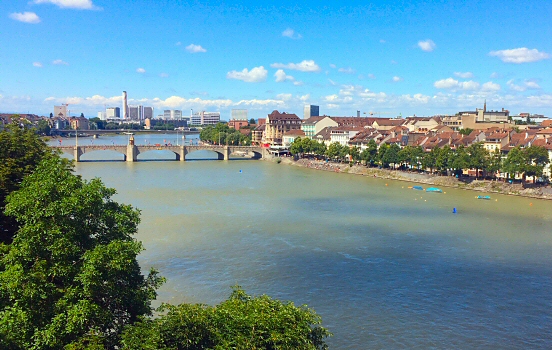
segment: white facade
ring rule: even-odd
[[[232,109],[231,112],[231,119],[234,120],[247,120],[248,118],[248,110],[246,109]]]
[[[192,115],[191,120],[191,125],[215,125],[219,123],[220,121],[220,112],[207,112],[203,111]]]
[[[123,91],[123,111],[123,117],[124,119],[128,119],[129,118],[128,109],[127,96],[127,92],[125,91]]]
[[[101,120],[107,120],[107,117],[106,112],[98,112],[97,117]]]
[[[109,119],[116,119],[120,118],[120,108],[118,107],[111,107],[106,109],[106,118]]]
[[[166,119],[182,119],[182,110],[164,110],[163,118]]]

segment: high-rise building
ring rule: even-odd
[[[123,91],[123,118],[125,119],[129,119],[128,105],[127,100],[127,92],[125,91]]]
[[[182,110],[164,110],[163,118],[166,119],[182,119]]]
[[[143,116],[144,119],[152,119],[153,117],[154,111],[153,107],[144,107],[143,112],[144,113]]]
[[[54,114],[53,112],[54,117],[59,117],[66,118],[68,117],[67,104],[63,104],[60,106],[54,106]]]
[[[247,120],[248,118],[248,110],[246,109],[232,109],[231,112],[231,119],[234,120]]]
[[[311,117],[315,116],[319,116],[319,106],[315,105],[305,105],[304,110],[304,117],[303,119],[305,120]]]
[[[116,118],[118,119],[121,117],[120,112],[120,108],[118,107],[110,107],[106,109],[106,115],[107,119],[112,119]]]
[[[99,113],[98,111],[97,117],[101,120],[106,120],[107,118],[106,112],[104,111],[100,111]]]
[[[139,121],[143,119],[143,108],[145,108],[141,105],[137,106],[129,106],[129,119]]]

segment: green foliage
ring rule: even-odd
[[[244,135],[239,131],[229,127],[226,123],[219,123],[214,126],[208,126],[204,128],[200,133],[200,140],[214,144],[219,144],[223,145],[227,144],[232,145],[251,145],[251,140],[248,136]]]
[[[329,145],[327,149],[325,154],[329,159],[336,160],[340,160],[342,155],[342,146],[337,142],[333,142],[333,143]]]
[[[36,125],[36,130],[37,134],[42,135],[50,135],[51,128],[49,124],[46,120],[42,119],[38,121]]]
[[[466,150],[469,156],[469,167],[476,170],[476,179],[479,175],[479,170],[486,170],[489,168],[490,164],[489,152],[484,148],[482,143],[472,143]]]
[[[253,124],[252,125],[256,124],[256,122],[254,118],[252,118],[249,120],[249,124]]]
[[[503,163],[503,171],[507,173],[509,178],[513,178],[518,174],[524,173],[525,158],[521,149],[519,146],[517,146],[509,151],[507,156]]]
[[[67,162],[58,157],[45,157],[33,173],[25,177],[20,189],[7,197],[6,214],[15,217],[21,228],[0,258],[0,339],[9,349],[58,349],[66,346],[75,349],[96,345],[112,349],[118,342],[120,334],[125,326],[134,322],[141,316],[151,314],[150,301],[156,297],[155,289],[163,282],[153,269],[147,278],[142,275],[136,257],[142,249],[142,245],[133,238],[139,221],[139,212],[130,206],[116,203],[111,199],[116,190],[106,188],[98,178],[87,182],[72,174]]]
[[[45,144],[33,131],[23,128],[16,124],[6,125],[6,129],[0,132],[0,243],[10,243],[17,229],[17,224],[14,219],[4,215],[4,208],[7,195],[18,189],[24,177],[33,172],[40,161],[45,157],[53,154],[51,150]]]
[[[474,130],[470,128],[462,128],[464,129],[460,129],[458,132],[463,135],[467,135],[466,136],[470,134]]]
[[[367,148],[366,148],[361,152],[360,156],[362,160],[366,162],[366,164],[372,166],[377,162],[378,158],[378,148],[376,142],[372,139],[368,142]]]
[[[542,177],[544,168],[550,161],[548,151],[544,147],[538,146],[531,146],[523,150],[523,154],[525,159],[525,173],[527,176],[531,176]]]
[[[292,303],[275,300],[265,295],[253,298],[237,286],[229,299],[216,306],[182,304],[177,306],[163,305],[160,309],[161,315],[154,320],[146,319],[126,328],[122,338],[123,349],[183,349],[294,349],[303,350],[328,349],[324,339],[332,335],[326,329],[320,326],[320,317],[312,310],[304,306],[297,307]]]
[[[394,143],[386,147],[386,149],[382,156],[381,160],[384,167],[387,167],[391,164],[393,164],[393,170],[395,167],[397,163],[398,165],[400,158],[399,159],[400,146]],[[380,148],[381,150],[381,145]]]

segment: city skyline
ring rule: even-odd
[[[287,0],[276,5],[266,2],[208,3],[162,1],[152,5],[148,1],[51,0],[1,2],[0,13],[4,29],[0,34],[0,41],[4,49],[0,59],[0,112],[16,112],[49,115],[55,105],[68,103],[70,112],[93,117],[105,107],[122,106],[121,90],[128,91],[128,105],[147,105],[159,110],[169,109],[219,111],[223,119],[229,119],[232,109],[248,109],[250,117],[259,118],[275,109],[301,115],[306,104],[320,105],[320,114],[354,116],[358,109],[363,114],[386,112],[386,116],[450,114],[482,107],[486,99],[488,109],[508,108],[513,114],[528,112],[552,116],[552,44],[548,38],[552,35],[548,14],[552,13],[552,3],[539,1],[507,4],[489,0],[447,4],[421,1],[374,1],[355,6],[343,6],[327,2],[305,2],[299,5]]]

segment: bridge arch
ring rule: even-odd
[[[216,159],[219,160],[225,160],[224,153],[223,153],[217,150],[205,148],[201,148],[191,149],[187,148],[185,156],[187,160],[191,158],[194,159],[213,159],[211,158],[199,158],[189,157],[189,155],[191,155],[199,153],[204,153],[212,154],[216,155]]]
[[[168,148],[160,148],[158,149],[152,149],[140,150],[138,149],[136,150],[137,154],[137,160],[143,161],[148,160],[180,160],[180,155],[178,152]]]

